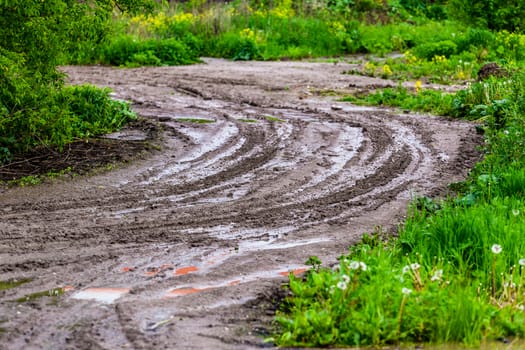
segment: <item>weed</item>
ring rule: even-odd
[[[31,279],[23,279],[19,280],[16,280],[0,281],[0,291],[10,289],[15,288],[21,285],[26,283],[31,282]]]
[[[175,120],[182,122],[188,122],[192,123],[203,124],[213,123],[216,121],[211,119],[193,118],[178,118]]]
[[[64,294],[64,289],[62,288],[54,288],[56,289],[47,290],[45,291],[32,293],[16,299],[16,302],[21,303],[30,302],[45,297],[51,297],[55,298]]]
[[[390,88],[382,89],[370,94],[363,96],[347,96],[341,99],[341,101],[351,102],[355,104],[364,105],[374,105],[398,107],[408,110],[412,110],[426,112],[430,112],[439,115],[454,115],[454,110],[453,105],[454,95],[430,89],[422,90],[420,86],[416,83],[413,92],[407,88],[400,86],[396,88]]]
[[[278,118],[278,117],[271,116],[267,115],[269,116],[264,116],[264,117],[267,121],[274,122],[280,122],[278,123],[286,122],[286,120]]]

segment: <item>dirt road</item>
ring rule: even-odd
[[[409,199],[414,195],[440,195],[448,183],[462,179],[477,157],[475,132],[469,123],[368,108],[357,108],[333,98],[333,92],[384,85],[387,81],[340,74],[351,67],[345,64],[294,62],[232,62],[208,59],[205,64],[183,67],[120,69],[101,67],[64,67],[72,84],[87,82],[112,88],[116,98],[130,100],[138,113],[163,125],[162,148],[147,158],[102,174],[33,187],[0,189],[0,280],[29,278],[29,282],[0,293],[0,349],[122,349],[205,349],[240,349],[265,346],[262,340],[272,318],[272,296],[290,271],[301,272],[308,257],[316,254],[328,266],[365,232],[371,232],[377,225],[390,229],[403,219]],[[54,289],[55,296],[30,294]],[[123,136],[142,138],[140,129]]]

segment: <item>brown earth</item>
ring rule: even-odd
[[[416,195],[444,195],[448,183],[463,179],[479,156],[476,147],[480,142],[472,124],[427,116],[348,105],[330,95],[393,82],[342,74],[350,65],[306,62],[231,62],[208,58],[205,64],[182,67],[123,69],[100,67],[64,67],[72,84],[87,83],[112,87],[115,97],[131,101],[138,114],[162,125],[161,148],[125,166],[94,175],[59,180],[33,187],[0,188],[0,280],[31,279],[21,286],[0,292],[0,348],[11,349],[192,349],[264,348],[263,336],[270,330],[276,297],[288,271],[301,272],[308,257],[317,255],[329,266],[361,236],[379,226],[391,231],[403,220],[408,201]],[[147,138],[139,126],[114,137],[126,139]],[[31,297],[31,293],[50,291],[59,295]],[[208,119],[211,123],[196,123],[197,119]]]

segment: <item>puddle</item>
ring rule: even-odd
[[[238,285],[265,279],[279,278],[288,277],[291,272],[295,276],[299,276],[307,271],[311,267],[296,265],[286,268],[282,268],[264,271],[259,271],[245,275],[239,278],[232,279],[204,285],[190,285],[178,287],[175,289],[169,290],[162,295],[163,298],[170,298],[183,296],[196,293],[220,288],[236,286]]]
[[[206,290],[212,289],[215,287],[192,288],[194,287],[187,287],[183,288],[179,288],[169,291],[163,296],[167,298],[171,297],[175,297],[187,295],[195,293]]]
[[[176,270],[174,274],[175,274],[175,276],[187,275],[188,274],[199,271],[199,268],[195,266],[189,266],[187,267],[183,267]]]
[[[121,297],[129,293],[130,289],[128,288],[90,288],[77,292],[71,297],[75,299],[88,300],[95,300],[104,303],[112,303]]]

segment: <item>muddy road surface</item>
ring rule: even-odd
[[[140,115],[159,124],[163,131],[159,150],[134,163],[95,175],[31,187],[0,189],[0,280],[29,280],[18,287],[0,291],[0,348],[11,349],[240,349],[270,346],[262,341],[270,326],[275,295],[288,274],[304,271],[306,259],[315,254],[329,266],[365,233],[380,225],[387,231],[403,220],[409,200],[415,195],[442,195],[447,183],[463,179],[476,159],[477,137],[471,124],[426,116],[360,107],[337,101],[337,94],[352,89],[384,85],[386,81],[341,74],[350,67],[345,64],[298,62],[233,62],[209,59],[204,64],[182,67],[119,69],[103,67],[64,67],[72,84],[89,83],[113,88],[115,98],[129,100]],[[115,136],[134,139],[145,137],[140,129]]]

